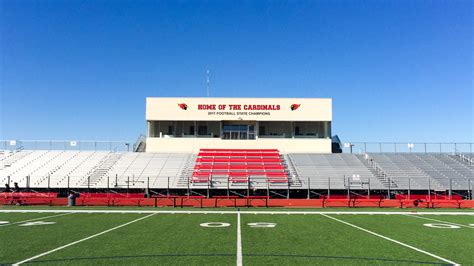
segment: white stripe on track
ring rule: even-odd
[[[437,259],[443,261],[452,265],[461,265],[457,263],[429,252],[404,243],[385,236],[366,229],[350,223],[330,216],[329,215],[321,214],[321,215],[330,219],[334,220],[352,227],[365,232],[381,238],[392,242],[411,249],[427,255]]]
[[[34,221],[47,219],[56,217],[63,216],[71,214],[74,214],[71,212],[67,212],[69,213],[63,213],[56,215],[42,217],[31,219],[9,223],[0,225],[0,227],[5,226],[17,224],[28,222]]]
[[[157,213],[153,213],[153,214],[148,215],[120,225],[90,236],[70,243],[51,250],[37,255],[27,259],[17,262],[13,264],[14,266],[22,264],[36,259],[52,253],[63,249],[79,243],[96,237],[107,233],[123,227],[139,221],[150,217],[156,214]]]
[[[404,215],[404,216],[416,218],[421,219],[433,221],[439,222],[447,224],[455,225],[468,228],[474,229],[474,227],[473,226],[465,225],[457,223],[450,222],[446,221],[440,220],[424,217],[419,216],[415,215]]]
[[[290,214],[299,215],[309,215],[313,214],[317,215],[322,214],[335,215],[333,214],[342,215],[407,215],[411,214],[422,215],[450,215],[455,216],[459,215],[474,216],[474,211],[458,212],[421,212],[395,211],[391,212],[383,211],[240,211],[241,214],[260,214],[264,215],[277,214],[282,214],[286,215]],[[117,213],[124,213],[149,214],[155,213],[168,214],[237,214],[239,211],[200,210],[202,211],[191,210],[187,211],[183,210],[120,210],[84,210],[86,209],[78,210],[4,210],[0,209],[0,213],[106,213],[110,214]]]
[[[242,266],[243,264],[242,251],[241,232],[241,225],[240,212],[238,212],[237,215],[237,258],[236,265],[238,266]]]

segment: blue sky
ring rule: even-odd
[[[344,141],[473,141],[473,1],[463,1],[242,1],[23,1],[1,0],[0,4],[1,94],[0,139],[61,139],[132,140],[145,131],[145,96],[205,96],[205,74],[208,67],[211,72],[211,97],[333,97],[333,131]]]

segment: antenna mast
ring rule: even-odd
[[[210,79],[209,75],[210,73],[209,69],[207,69],[206,74],[206,83],[207,97],[211,96],[210,95]]]

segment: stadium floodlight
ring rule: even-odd
[[[410,149],[410,153],[411,153],[413,148],[414,148],[414,144],[412,143],[408,143],[408,146],[407,144],[409,151]]]
[[[70,146],[72,147],[76,147],[77,145],[77,141],[70,141]]]
[[[10,146],[16,146],[16,140],[10,140],[9,143]]]

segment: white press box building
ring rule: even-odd
[[[146,111],[147,129],[146,152],[162,152],[197,153],[201,148],[228,149],[277,149],[283,153],[331,153],[331,139],[332,99],[324,98],[165,98],[148,97],[146,101]]]

